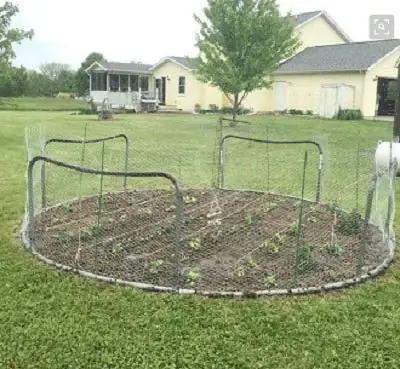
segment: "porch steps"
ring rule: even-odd
[[[176,105],[165,105],[163,106],[159,106],[159,112],[162,113],[179,113],[183,110],[182,109],[178,109]]]

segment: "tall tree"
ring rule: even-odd
[[[40,65],[39,68],[40,72],[45,76],[52,80],[57,80],[63,72],[72,70],[71,69],[71,68],[68,64],[64,64],[55,62],[51,62],[49,63],[45,63]]]
[[[19,44],[25,39],[31,39],[33,36],[33,30],[27,31],[17,28],[12,28],[11,23],[13,18],[19,11],[18,7],[7,1],[7,2],[0,6],[0,80],[3,85],[0,94],[6,93],[7,95],[16,93],[16,90],[23,88],[19,84],[24,76],[24,71],[20,70],[14,71],[12,67],[12,60],[16,57],[13,47],[15,43]],[[11,78],[15,71],[17,79],[13,82]]]
[[[235,125],[237,112],[243,101],[251,91],[271,87],[270,74],[277,69],[281,61],[292,56],[299,45],[299,41],[294,34],[294,24],[290,15],[282,16],[275,0],[208,0],[208,6],[203,10],[204,18],[194,15],[195,20],[200,26],[200,31],[197,37],[197,44],[200,54],[196,61],[198,78],[204,82],[209,83],[220,88],[230,101],[233,107],[233,125]]]
[[[105,61],[103,54],[96,52],[91,52],[81,64],[81,66],[77,72],[76,75],[76,86],[77,92],[79,96],[83,96],[88,93],[89,89],[89,78],[85,71],[87,68],[95,62],[101,62]]]

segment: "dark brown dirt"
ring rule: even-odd
[[[334,226],[335,213],[327,206],[305,202],[303,208],[303,226],[300,235],[296,230],[296,223],[299,217],[300,201],[296,199],[263,193],[230,191],[192,190],[185,191],[184,226],[177,244],[174,191],[162,190],[107,194],[103,196],[99,218],[99,199],[95,197],[82,200],[80,212],[78,202],[49,209],[36,218],[35,231],[36,250],[53,261],[109,277],[169,287],[177,287],[216,291],[252,291],[273,288],[318,287],[330,282],[339,281],[356,276],[362,250],[361,231],[343,234],[343,227]],[[388,254],[378,230],[370,226],[368,231],[362,271],[370,270],[381,263]],[[212,216],[220,206],[220,216]],[[79,224],[80,228],[80,249],[79,244]]]

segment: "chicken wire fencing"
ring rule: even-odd
[[[216,134],[196,146],[177,141],[170,144],[147,142],[123,133],[93,137],[86,127],[82,137],[46,136],[45,130],[35,129],[26,130],[27,162],[27,198],[23,237],[26,248],[47,263],[87,276],[155,291],[198,293],[209,296],[256,296],[318,292],[345,287],[377,275],[389,265],[394,255],[393,213],[397,162],[389,159],[386,167],[375,170],[374,147],[360,136],[352,148],[343,147],[331,137],[317,132],[298,140],[285,140],[282,134],[266,134],[264,127],[244,134],[226,134],[218,124]]]

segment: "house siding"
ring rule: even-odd
[[[348,43],[326,20],[323,16],[319,16],[311,21],[299,27],[295,32],[299,39],[302,43],[301,47],[297,51],[297,53],[301,51],[308,47],[337,44]]]
[[[203,96],[202,85],[196,78],[193,72],[191,72],[171,61],[167,61],[153,71],[153,76],[156,78],[166,77],[166,105],[174,106],[185,111],[192,111],[196,103],[200,103]],[[179,77],[185,77],[185,94],[181,96],[178,92]]]
[[[364,73],[327,73],[325,74],[309,74],[278,76],[277,75],[276,80],[287,82],[286,95],[287,109],[296,109],[304,111],[308,110],[312,110],[315,115],[319,112],[321,91],[321,84],[346,84],[354,87],[354,109],[361,109],[363,103]]]
[[[323,16],[319,16],[311,21],[302,25],[295,30],[295,34],[301,42],[301,46],[296,50],[296,54],[302,51],[307,47],[326,45],[348,43],[326,20]],[[268,112],[274,110],[274,94],[272,86],[271,88],[254,91],[249,94],[243,103],[246,108],[251,108],[258,112]],[[275,75],[274,80],[284,80],[286,79]],[[309,110],[312,108],[308,108],[305,110]]]
[[[366,73],[365,80],[365,88],[363,100],[362,111],[366,117],[374,117],[376,114],[377,92],[377,82],[376,78],[378,77],[397,78],[397,68],[395,68],[395,64],[400,57],[400,50],[397,50],[379,62]]]

